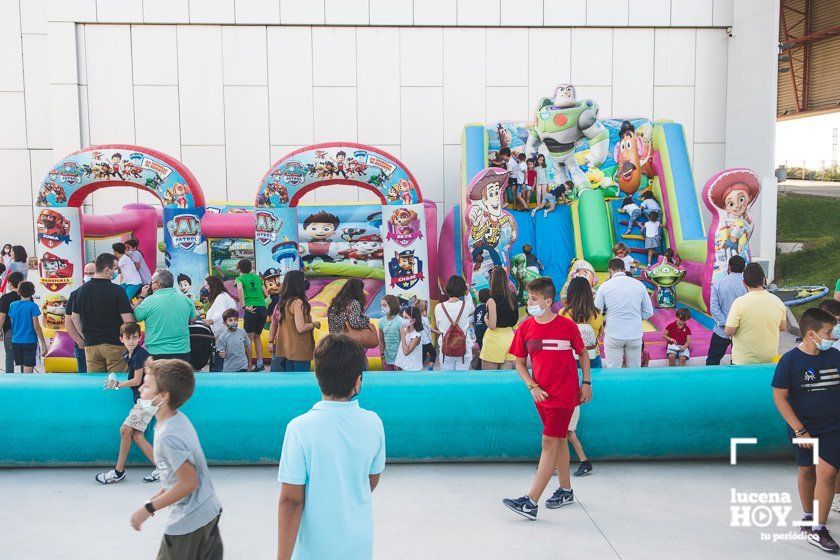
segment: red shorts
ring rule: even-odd
[[[574,408],[563,408],[536,406],[538,413],[544,426],[542,434],[549,437],[562,438],[566,438],[570,421],[574,412]]]

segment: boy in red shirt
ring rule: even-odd
[[[665,331],[663,336],[668,345],[666,349],[669,366],[675,366],[678,358],[680,366],[685,366],[690,356],[689,349],[691,330],[686,324],[691,316],[689,309],[681,308],[676,311],[676,320],[666,326]]]
[[[576,406],[591,400],[590,360],[578,328],[574,322],[553,312],[551,308],[555,295],[555,285],[550,277],[541,277],[530,282],[527,287],[529,317],[520,324],[511,343],[510,353],[516,356],[516,369],[528,388],[535,402],[537,411],[544,426],[542,438],[542,450],[536,475],[530,491],[520,498],[503,500],[504,505],[513,511],[531,520],[536,520],[538,508],[537,503],[550,480],[556,467],[561,487],[546,501],[546,508],[555,509],[574,502],[570,479],[569,464],[570,457],[566,438],[570,420]],[[579,385],[576,355],[580,361],[583,380]],[[527,357],[531,358],[533,378],[526,366]]]

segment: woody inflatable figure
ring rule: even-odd
[[[484,253],[488,254],[494,266],[507,266],[507,251],[516,239],[516,224],[513,218],[502,206],[503,194],[508,182],[508,173],[495,168],[487,168],[479,173],[472,181],[469,188],[469,198],[473,203],[468,215],[470,233],[468,241],[474,266],[474,271],[479,271],[485,258]],[[507,234],[504,238],[504,246],[499,248],[505,229]]]

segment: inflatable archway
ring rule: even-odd
[[[36,243],[41,285],[58,297],[64,297],[81,284],[83,263],[96,255],[84,255],[85,222],[80,207],[87,196],[98,189],[114,186],[128,186],[151,192],[160,200],[163,207],[164,238],[167,249],[167,264],[174,275],[185,274],[193,278],[203,278],[207,273],[206,245],[201,232],[201,220],[205,211],[204,195],[198,182],[186,167],[175,159],[160,152],[139,146],[121,145],[92,146],[67,155],[51,168],[39,186],[36,204],[41,209],[36,220],[37,239]],[[124,225],[140,242],[140,248],[150,268],[154,270],[157,219],[138,224],[128,219]],[[201,283],[194,283],[193,288],[196,296]]]
[[[419,185],[407,167],[395,157],[375,147],[353,143],[325,143],[305,147],[290,153],[273,164],[260,182],[255,201],[255,254],[258,269],[263,276],[279,275],[302,266],[309,276],[352,276],[385,281],[385,291],[407,301],[413,298],[429,300],[429,280],[433,273],[430,269],[429,240],[425,234],[427,213]],[[297,207],[306,192],[336,184],[355,186],[374,193],[380,204],[341,205],[326,207]]]

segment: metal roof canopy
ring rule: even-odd
[[[779,73],[778,86],[777,117],[781,120],[831,112],[840,111],[840,0],[780,0],[779,52],[778,63]]]

